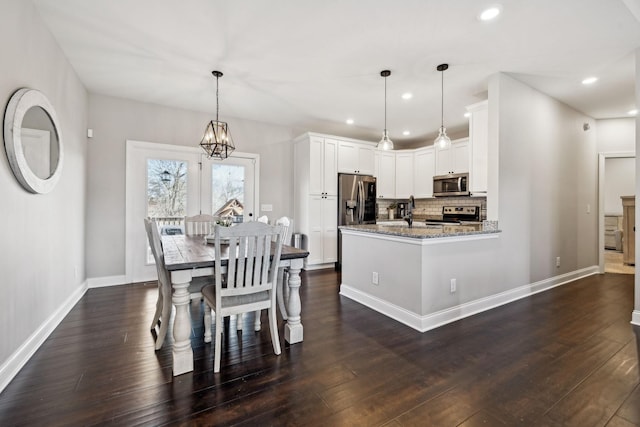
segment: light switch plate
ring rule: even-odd
[[[262,204],[261,207],[261,211],[266,212],[271,212],[273,210],[273,206],[270,204]]]

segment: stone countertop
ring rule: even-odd
[[[362,224],[362,225],[339,226],[340,229],[388,235],[393,236],[407,237],[419,239],[466,236],[501,233],[501,230],[483,230],[482,224],[464,225],[438,225],[428,226],[422,225],[409,228],[405,225]]]

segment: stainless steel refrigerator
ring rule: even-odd
[[[338,174],[338,225],[369,224],[375,224],[376,220],[376,178],[368,175],[344,174]],[[341,268],[342,250],[342,243],[341,234],[339,231],[338,236],[338,260],[337,267]]]

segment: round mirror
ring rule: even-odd
[[[63,160],[62,141],[60,135],[60,127],[53,107],[44,94],[37,90],[21,88],[11,98],[5,111],[4,128],[4,137],[5,147],[10,165],[16,178],[25,189],[33,193],[47,193],[52,190],[60,177]]]

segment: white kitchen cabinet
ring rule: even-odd
[[[444,175],[452,173],[456,173],[469,172],[469,138],[463,138],[458,140],[453,141],[449,147],[443,149],[439,147],[435,147],[436,155],[436,175]]]
[[[307,236],[307,248],[310,254],[305,263],[305,268],[309,269],[325,267],[333,267],[337,259],[337,168],[338,140],[319,134],[307,133],[294,140],[294,222],[296,226],[295,232],[301,233]]]
[[[395,158],[395,168],[396,172],[395,179],[395,198],[400,199],[408,199],[414,192],[414,151],[407,151],[405,152],[397,152]]]
[[[309,175],[309,194],[316,194],[337,195],[337,150],[338,144],[337,140],[326,138],[311,136],[308,143],[309,147],[309,152],[308,159],[302,159],[304,163],[308,165]]]
[[[414,154],[414,196],[417,198],[427,198],[433,196],[433,177],[435,174],[435,150],[433,146],[417,149]]]
[[[389,151],[376,151],[375,155],[376,161],[376,166],[375,175],[377,179],[377,198],[382,199],[394,199],[396,196],[395,192],[396,190],[396,153]]]
[[[488,181],[487,175],[488,171],[488,101],[483,101],[472,105],[465,107],[470,114],[469,123],[469,142],[471,154],[471,159],[469,171],[470,191],[473,193],[487,193]]]
[[[362,144],[354,142],[339,141],[338,146],[338,172],[343,173],[351,173],[367,175],[373,175],[375,167],[375,152],[372,145]]]
[[[337,196],[312,195],[308,197],[308,206],[309,210],[308,221],[307,239],[309,255],[304,265],[309,266],[333,263],[337,261]]]

